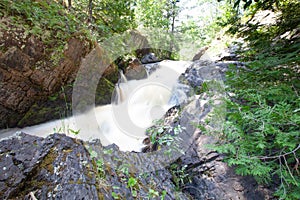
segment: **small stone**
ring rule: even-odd
[[[236,181],[233,185],[234,190],[237,191],[243,191],[244,189],[244,187],[240,184],[242,183],[237,182]]]

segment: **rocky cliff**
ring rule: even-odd
[[[12,23],[11,19],[3,17],[0,22],[4,25],[0,27],[0,92],[0,128],[15,127],[22,127],[36,124],[53,119],[65,117],[71,113],[71,106],[72,84],[74,81],[82,60],[94,47],[94,44],[83,34],[79,32],[74,34],[69,35],[68,39],[64,41],[55,40],[49,44],[42,40],[40,36],[28,33],[28,31],[25,27]],[[115,66],[105,73],[105,79],[100,80],[98,89],[99,93],[96,100],[97,104],[103,104],[110,103],[110,94],[112,93],[114,82],[116,82],[118,76],[117,67]]]

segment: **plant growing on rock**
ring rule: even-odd
[[[154,190],[150,188],[148,192],[148,198],[151,199],[155,198],[159,196],[159,192]]]
[[[174,125],[164,124],[164,120],[157,120],[154,126],[150,127],[147,131],[148,135],[149,135],[150,143],[154,148],[153,150],[161,149],[164,146],[168,147],[169,149],[165,151],[166,154],[170,154],[172,150],[179,151],[180,151],[180,148],[178,147],[178,143],[180,139],[179,134],[183,132],[184,129],[185,131],[185,127],[182,127],[179,123],[178,125]]]
[[[127,185],[130,189],[133,197],[137,197],[137,190],[136,190],[138,186],[138,182],[136,178],[132,177],[131,176],[128,180]]]
[[[89,149],[90,158],[94,161],[96,170],[97,177],[100,179],[104,179],[105,177],[104,161],[103,158],[98,158],[98,153],[95,151],[91,149]]]
[[[170,166],[170,170],[172,175],[172,180],[174,181],[176,188],[177,191],[181,191],[181,186],[183,186],[186,182],[190,181],[189,179],[189,175],[186,171],[187,167],[187,165],[181,166],[179,164],[175,163]]]

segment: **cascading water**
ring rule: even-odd
[[[104,146],[114,143],[119,146],[120,150],[127,151],[141,151],[143,146],[142,142],[145,137],[145,132],[147,128],[153,125],[153,121],[162,117],[169,108],[173,106],[173,101],[169,101],[174,98],[174,94],[172,97],[172,89],[176,83],[180,74],[183,73],[190,63],[182,61],[164,61],[159,63],[159,68],[152,72],[147,79],[127,81],[126,77],[122,73],[120,80],[115,89],[115,94],[113,95],[112,104],[97,107],[84,114],[54,121],[21,129],[8,129],[0,131],[0,138],[5,138],[12,135],[18,131],[37,136],[45,137],[53,133],[65,133],[70,136],[85,140],[90,140],[99,138]],[[97,120],[97,124],[89,122],[89,115],[95,115]],[[84,133],[76,123],[77,120],[81,120],[81,124],[85,124]],[[87,131],[89,130],[99,130],[97,131]]]

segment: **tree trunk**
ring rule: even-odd
[[[71,9],[72,7],[72,0],[68,0],[68,9]]]
[[[88,20],[91,24],[93,21],[93,4],[92,0],[89,0],[88,8],[89,16],[89,20]]]
[[[171,16],[172,20],[171,27],[171,34],[170,49],[169,58],[171,58],[173,49],[174,49],[174,41],[175,43],[174,38],[175,25],[176,11],[176,1],[173,0],[172,3],[172,12]]]

